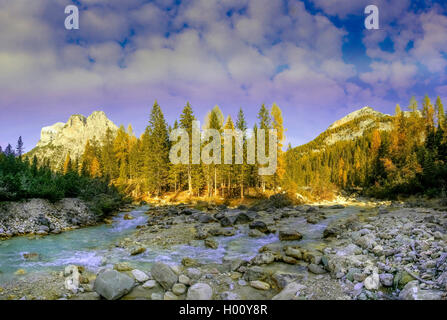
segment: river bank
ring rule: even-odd
[[[227,299],[445,299],[447,282],[447,241],[446,237],[447,211],[441,202],[382,202],[350,199],[333,203],[293,206],[278,208],[266,206],[255,210],[244,207],[230,209],[224,206],[212,206],[198,210],[185,205],[149,207],[116,216],[110,226],[102,226],[94,232],[99,240],[88,249],[73,246],[73,258],[60,258],[50,271],[39,270],[26,271],[27,262],[18,265],[25,271],[8,270],[15,275],[0,284],[0,299],[98,299],[112,290],[116,294],[107,298],[136,299],[184,299],[188,298]],[[124,287],[113,286],[117,277],[123,279]],[[37,258],[37,262],[30,262],[34,267],[45,264]],[[64,234],[76,233],[83,230],[74,230]]]
[[[102,222],[104,217],[93,210],[89,203],[77,198],[65,198],[61,200],[53,203],[44,199],[30,199],[21,201],[7,202],[0,203],[0,239],[10,238],[16,236],[31,235],[35,234],[41,236],[52,234],[58,234],[65,231],[76,229],[82,227],[92,226]],[[130,210],[130,205],[125,206]]]

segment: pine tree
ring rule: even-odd
[[[445,114],[443,105],[440,97],[438,96],[437,95],[436,104],[436,111],[437,121],[438,127],[444,130],[445,130]]]
[[[19,157],[21,157],[23,155],[24,147],[23,147],[24,145],[22,139],[22,137],[20,136],[17,143],[16,151],[16,155]]]
[[[246,177],[248,169],[247,160],[247,139],[246,135],[247,129],[247,124],[245,118],[244,111],[240,107],[236,123],[236,128],[242,132],[242,144],[243,160],[241,165],[237,165],[238,171],[240,190],[240,196],[242,200],[245,194],[244,185],[248,182]]]
[[[159,196],[167,184],[169,166],[169,135],[166,121],[160,107],[155,100],[151,113],[147,130],[148,138],[148,143],[146,151],[147,162],[146,163],[148,174],[148,184],[150,187],[151,191],[155,191]]]
[[[7,156],[15,156],[15,152],[13,150],[11,145],[9,143],[5,149],[4,154]]]
[[[66,156],[66,158],[64,162],[63,169],[62,171],[64,175],[72,171],[72,164],[70,156],[70,152],[68,152]]]
[[[125,127],[121,125],[117,132],[114,142],[113,146],[113,150],[118,163],[119,169],[119,178],[122,184],[124,182],[128,179],[129,165],[128,160],[129,151],[128,146],[129,148],[129,137],[124,128]]]
[[[189,160],[187,165],[186,166],[186,170],[188,182],[188,190],[189,194],[192,194],[193,190],[192,181],[192,127],[193,121],[197,120],[196,119],[193,114],[193,111],[188,101],[187,103],[183,110],[181,115],[180,116],[180,128],[185,129],[189,136],[190,141],[189,150]]]
[[[418,109],[418,105],[417,101],[413,95],[410,100],[409,107],[408,107],[411,112],[416,113]]]
[[[269,145],[269,131],[272,127],[271,126],[271,118],[268,110],[265,106],[263,103],[258,114],[259,125],[259,129],[260,129],[264,130],[265,136],[265,154],[268,155],[270,146]],[[266,188],[266,184],[269,179],[265,176],[261,176],[260,178],[261,182],[262,192],[265,192]]]
[[[274,103],[271,109],[272,123],[273,129],[275,129],[277,133],[277,169],[274,175],[274,179],[275,189],[279,184],[282,179],[283,179],[285,171],[284,166],[284,161],[283,156],[284,158],[282,147],[283,149],[283,143],[285,139],[282,112],[278,105]]]

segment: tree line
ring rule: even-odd
[[[43,161],[41,164],[36,157],[29,159],[23,155],[24,148],[21,136],[18,140],[15,150],[9,143],[4,152],[0,146],[0,201],[18,201],[33,198],[38,198],[47,199],[54,202],[64,198],[78,197],[86,201],[94,212],[99,216],[106,215],[117,209],[128,200],[124,198],[120,192],[104,178],[94,177],[88,174],[80,174],[74,170],[67,170],[63,172],[54,171],[50,166],[49,161]]]
[[[391,130],[380,130],[376,128],[365,131],[362,136],[354,140],[336,142],[319,150],[314,142],[288,151],[285,158],[285,166],[286,172],[283,183],[284,187],[297,192],[310,192],[323,197],[335,189],[341,189],[361,192],[367,195],[383,198],[394,198],[399,195],[426,194],[432,196],[445,195],[447,180],[447,119],[441,99],[437,97],[434,105],[429,97],[425,96],[420,107],[413,96],[406,112],[397,104],[394,116],[387,117],[378,121],[390,124]],[[342,127],[355,130],[362,119],[358,118]],[[324,137],[319,138],[314,141],[322,141]]]
[[[69,153],[60,167],[60,171],[64,173],[75,171],[82,175],[87,175],[93,177],[103,177],[119,187],[124,192],[136,198],[146,196],[158,196],[168,192],[178,193],[186,190],[190,195],[201,196],[239,197],[244,198],[248,193],[250,189],[258,191],[273,190],[280,188],[281,175],[284,169],[277,170],[274,176],[262,176],[258,175],[259,164],[247,164],[246,154],[248,139],[256,136],[258,128],[266,130],[277,129],[278,145],[278,155],[282,155],[282,143],[284,139],[284,133],[282,113],[281,109],[275,104],[269,110],[265,105],[261,106],[258,115],[258,121],[249,132],[244,112],[240,108],[235,123],[230,115],[225,118],[220,108],[216,106],[207,114],[204,122],[203,129],[215,129],[222,134],[226,130],[233,131],[237,129],[242,133],[242,148],[244,156],[243,164],[224,164],[223,157],[225,152],[221,152],[222,160],[220,164],[193,164],[192,132],[193,122],[197,119],[190,104],[186,104],[178,118],[172,125],[168,125],[159,104],[155,102],[151,109],[147,126],[144,132],[140,137],[136,137],[131,126],[126,129],[122,125],[115,134],[109,129],[102,140],[89,140],[82,155],[79,159],[72,159]],[[178,141],[170,141],[170,131],[180,128],[184,129],[189,135],[189,154],[190,160],[188,164],[172,164],[169,159],[170,148]],[[202,147],[211,141],[212,136],[209,140],[200,142]],[[235,158],[234,138],[233,140],[232,157]],[[268,153],[268,141],[266,137],[266,153]],[[282,161],[278,161],[280,168]]]

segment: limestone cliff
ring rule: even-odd
[[[35,148],[26,155],[31,158],[35,156],[41,161],[48,159],[52,168],[57,168],[62,163],[68,152],[73,159],[81,156],[88,140],[92,141],[94,140],[101,141],[109,128],[115,134],[118,128],[112,121],[108,119],[104,112],[100,111],[95,111],[90,116],[86,117],[82,115],[72,115],[66,123],[59,122],[52,125],[42,128],[40,139]]]

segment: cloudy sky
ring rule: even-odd
[[[14,144],[20,134],[24,138],[26,150],[30,150],[38,141],[41,127],[60,121],[65,122],[71,114],[79,113],[88,116],[93,110],[102,110],[117,124],[132,124],[138,135],[144,130],[153,101],[158,100],[170,124],[177,118],[186,101],[190,102],[200,120],[216,104],[228,115],[236,116],[238,108],[243,106],[251,126],[261,104],[278,103],[284,114],[288,140],[293,146],[308,142],[341,116],[367,105],[385,113],[392,113],[397,102],[406,107],[412,94],[420,100],[426,93],[434,98],[439,94],[447,103],[447,5],[445,1],[339,0],[187,0],[126,0],[0,0],[0,145]],[[369,4],[376,4],[380,11],[380,30],[366,30],[364,26],[364,8]],[[64,7],[70,4],[78,5],[80,13],[80,30],[66,30]]]

